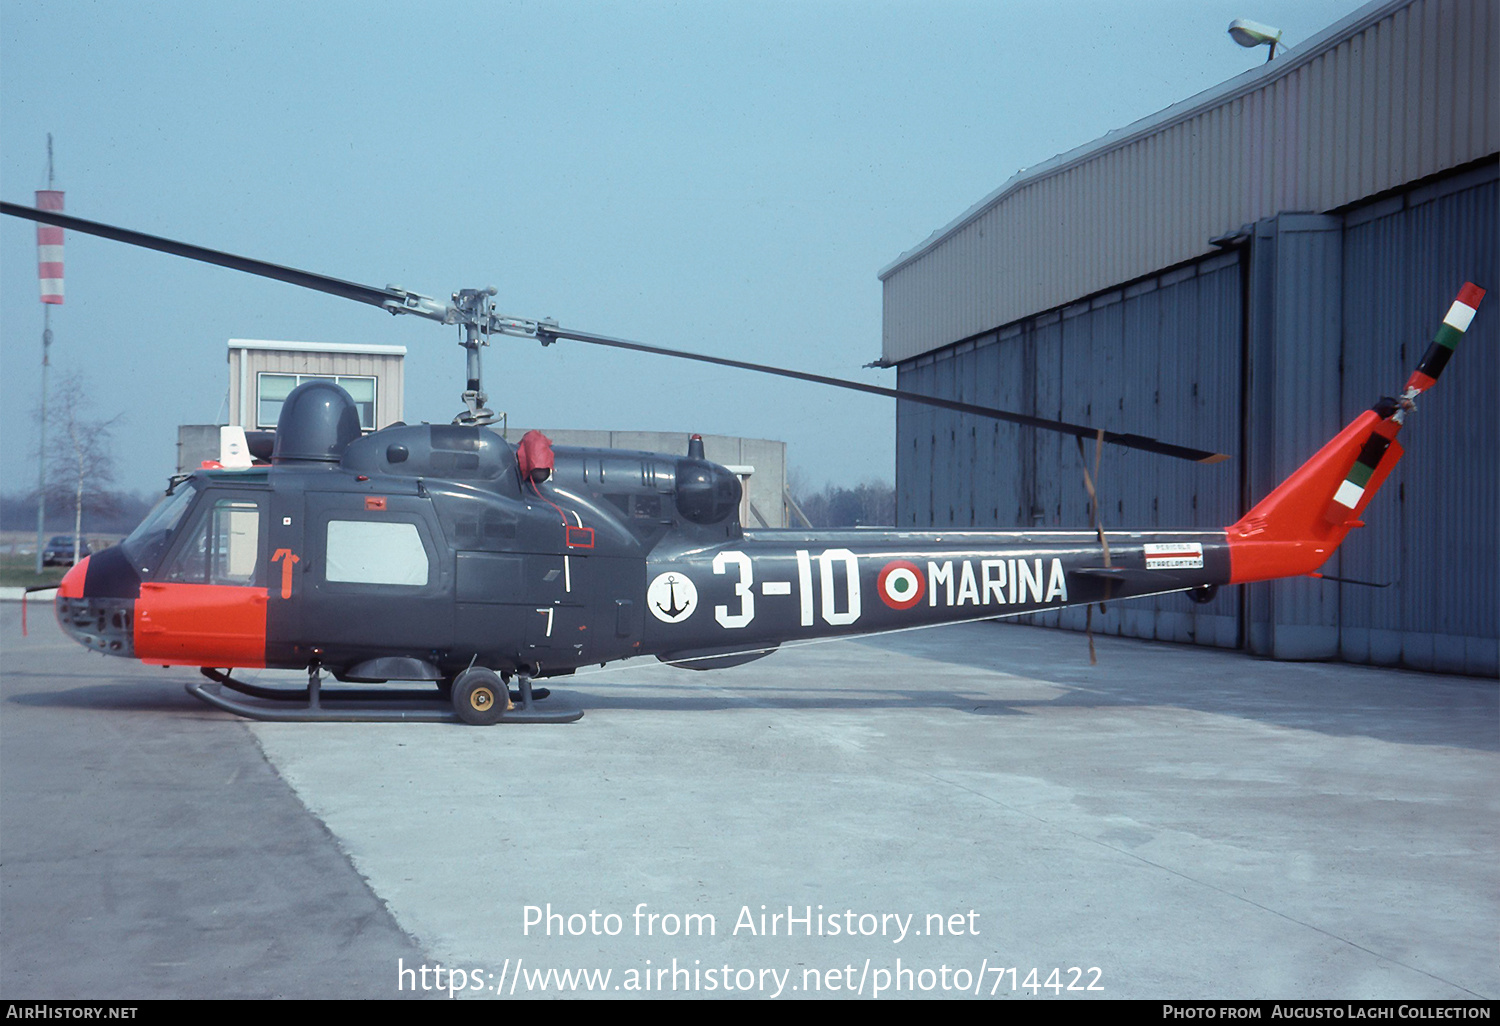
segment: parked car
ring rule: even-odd
[[[60,535],[51,537],[43,551],[43,566],[58,565],[65,566],[74,564],[74,540],[72,535]],[[78,558],[90,555],[91,551],[86,539],[79,538]]]

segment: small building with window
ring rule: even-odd
[[[313,379],[334,380],[355,400],[364,432],[373,431],[403,419],[405,346],[232,339],[228,343],[229,380],[228,423],[244,427],[248,431],[275,429],[284,398],[299,384]]]
[[[227,344],[229,370],[227,396],[227,424],[243,427],[247,432],[275,430],[284,400],[298,384],[319,378],[336,382],[354,399],[364,433],[371,432],[403,420],[405,346],[245,339],[230,339]],[[219,425],[179,425],[176,473],[189,473],[220,454]]]

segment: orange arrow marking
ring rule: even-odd
[[[289,549],[284,548],[276,550],[272,558],[273,563],[277,561],[282,561],[282,576],[280,597],[285,600],[291,598],[293,566],[301,559]]]

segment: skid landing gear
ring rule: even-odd
[[[266,688],[235,680],[228,671],[202,667],[201,674],[219,687],[193,681],[186,685],[187,693],[214,707],[247,718],[271,722],[452,722],[455,714],[467,723],[485,724],[499,722],[536,723],[568,723],[583,717],[582,709],[538,710],[533,703],[548,693],[546,688],[531,689],[530,676],[518,675],[520,683],[519,701],[513,701],[505,684],[495,672],[475,666],[453,681],[451,703],[444,694],[429,689],[336,689],[323,692],[320,669],[310,667],[307,688]],[[470,674],[486,674],[495,680],[476,675],[461,694],[460,684]],[[227,695],[226,689],[255,700],[247,701]]]

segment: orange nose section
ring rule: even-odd
[[[64,576],[58,587],[58,598],[84,598],[84,585],[87,574],[87,569],[91,556],[86,556],[72,567]]]

